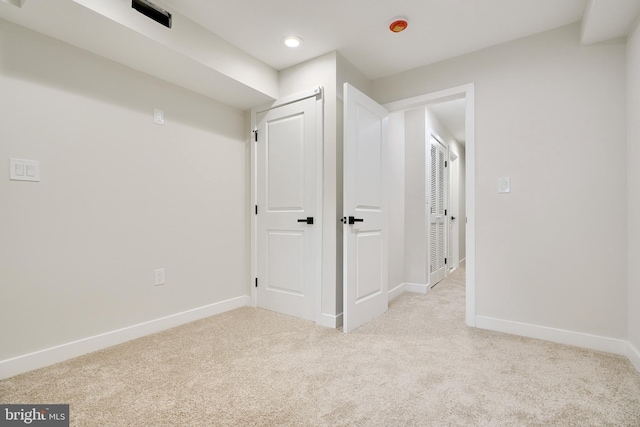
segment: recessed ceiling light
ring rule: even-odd
[[[283,42],[287,47],[294,48],[298,47],[302,42],[303,41],[300,37],[294,36],[288,36],[282,39]]]

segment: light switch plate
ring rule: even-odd
[[[155,124],[164,125],[164,111],[156,108],[155,110],[154,108],[154,122]]]
[[[155,284],[156,286],[165,284],[165,270],[163,267],[162,269],[158,269],[154,270],[155,278]]]
[[[498,179],[498,192],[501,193],[510,193],[510,178],[508,177],[503,177]]]
[[[10,180],[28,181],[39,182],[40,180],[40,163],[39,161],[23,159],[10,158]]]

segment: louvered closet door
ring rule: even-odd
[[[429,233],[429,270],[430,286],[434,285],[446,277],[447,230],[446,226],[447,220],[447,180],[448,176],[447,171],[447,148],[435,138],[431,135],[429,155],[427,160],[428,170],[427,176],[428,180],[426,188],[429,189],[428,199]]]

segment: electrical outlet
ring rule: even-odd
[[[156,286],[165,284],[165,270],[164,268],[162,269],[156,269],[155,272],[155,284]]]

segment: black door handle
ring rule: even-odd
[[[451,219],[451,220],[455,220],[456,218],[452,216]]]
[[[315,224],[314,223],[314,218],[312,217],[308,217],[304,219],[298,219],[297,222],[304,223],[311,225]]]
[[[364,219],[360,218],[356,218],[352,216],[349,216],[348,219],[348,223],[351,225],[356,223],[357,222],[364,222]]]

